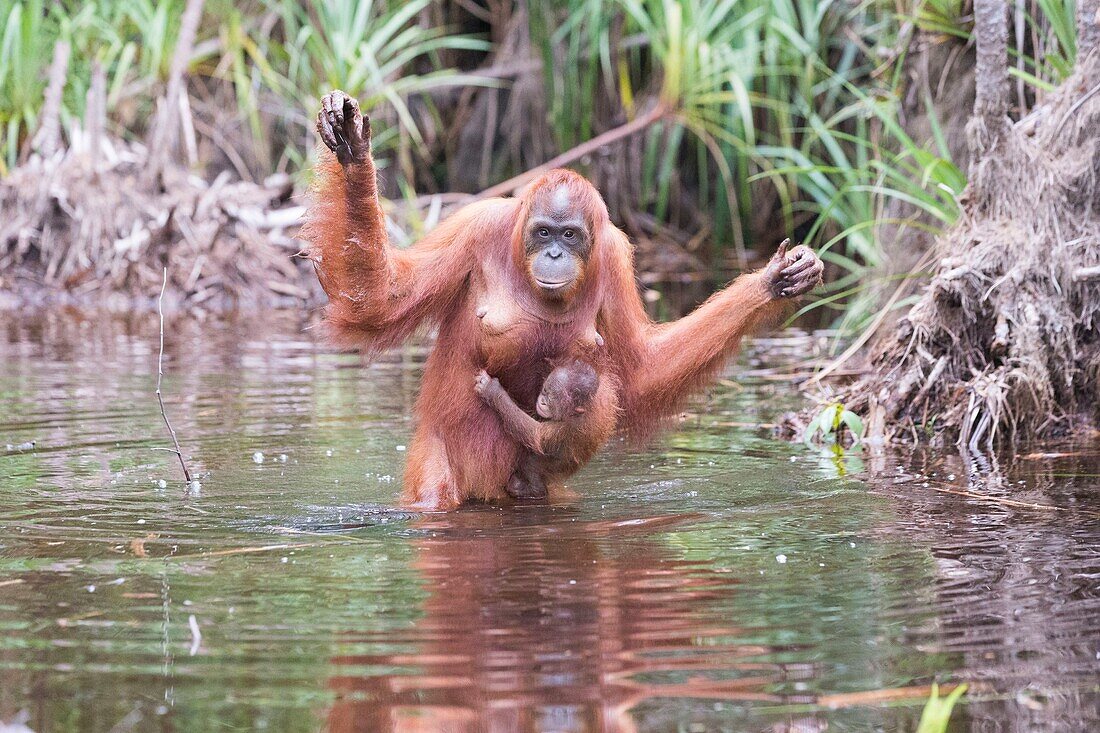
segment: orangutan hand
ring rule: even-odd
[[[365,163],[371,156],[371,131],[369,118],[362,115],[358,101],[339,90],[334,90],[322,98],[316,126],[322,140],[328,148],[334,152],[339,162],[344,166],[354,163]]]
[[[763,272],[770,294],[775,298],[797,298],[812,290],[822,282],[823,262],[808,246],[800,245],[788,250],[791,240],[785,239]]]

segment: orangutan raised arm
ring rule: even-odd
[[[621,279],[600,316],[608,321],[602,327],[612,340],[608,349],[620,366],[620,378],[623,383],[623,413],[621,422],[631,434],[644,436],[652,432],[661,419],[675,413],[689,396],[707,383],[737,350],[743,336],[780,313],[788,303],[816,287],[821,281],[822,263],[810,249],[800,245],[788,251],[789,241],[784,241],[765,269],[739,277],[688,315],[675,322],[656,324],[646,316],[634,282]],[[616,272],[630,272],[631,268],[619,267]]]
[[[338,90],[324,96],[316,127],[325,146],[316,169],[313,200],[301,237],[311,243],[307,254],[314,261],[322,287],[330,298],[325,321],[335,341],[374,353],[402,342],[424,321],[439,317],[456,297],[478,260],[469,252],[480,237],[504,236],[516,208],[514,202],[496,198],[464,207],[407,250],[390,246],[377,188],[376,172],[371,152],[370,120],[362,115],[357,101]]]

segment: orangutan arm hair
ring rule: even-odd
[[[544,454],[545,448],[552,440],[557,424],[553,422],[539,422],[519,408],[511,397],[495,379],[485,390],[482,396],[488,405],[497,413],[507,434],[530,451],[540,455]]]
[[[607,341],[609,354],[622,384],[622,409],[620,424],[630,434],[643,437],[653,432],[661,419],[677,412],[688,397],[710,381],[739,347],[743,335],[782,312],[784,302],[773,297],[761,272],[742,275],[691,313],[678,321],[662,324],[653,323],[646,314],[633,275],[634,271],[629,244],[622,234],[613,250],[620,261],[608,269],[616,277],[609,283],[599,329]]]
[[[313,199],[301,236],[309,242],[308,255],[315,264],[322,287],[330,298],[325,317],[330,334],[339,344],[359,346],[373,353],[402,342],[423,322],[443,314],[461,291],[478,261],[478,246],[507,234],[517,208],[513,200],[492,199],[468,205],[452,215],[407,250],[389,245],[372,159],[342,166],[329,150],[322,148],[313,190]]]

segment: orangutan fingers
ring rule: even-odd
[[[335,132],[330,124],[324,111],[318,114],[316,126],[318,133],[326,147],[335,152],[338,146],[338,142],[336,137]]]
[[[794,277],[815,267],[819,261],[815,256],[807,250],[800,254],[794,262],[786,267],[780,272],[780,276],[786,278]]]
[[[791,241],[788,237],[782,241],[777,250],[775,257],[782,259],[786,258],[787,251],[790,245]]]

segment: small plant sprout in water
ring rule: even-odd
[[[815,440],[827,446],[843,449],[844,445],[844,427],[851,436],[851,444],[857,444],[861,442],[864,429],[862,419],[855,413],[845,408],[842,403],[837,402],[828,405],[812,419],[806,428],[803,439],[807,445],[811,445]]]
[[[938,685],[933,684],[931,694],[925,706],[916,733],[945,733],[954,707],[958,700],[967,690],[967,684],[961,684],[956,687],[945,697],[940,698]]]

